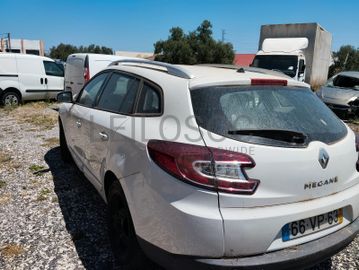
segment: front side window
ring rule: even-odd
[[[221,87],[211,87],[191,90],[192,103],[197,123],[202,127],[214,133],[237,140],[250,143],[286,147],[305,147],[310,141],[320,141],[328,144],[333,143],[345,137],[347,130],[344,124],[309,90],[295,87],[255,86],[244,87],[240,86],[223,86]]]
[[[157,114],[161,113],[161,104],[160,93],[153,87],[146,83],[145,82],[142,90],[140,99],[137,111],[138,113],[153,114]]]
[[[106,72],[102,73],[90,80],[81,93],[79,98],[78,100],[78,104],[79,104],[90,107],[94,105],[97,96],[103,84],[107,77],[108,73]]]
[[[63,69],[60,68],[59,65],[54,62],[48,61],[43,61],[46,75],[51,76],[64,77],[64,73]]]
[[[118,73],[113,73],[107,83],[99,100],[97,107],[104,110],[121,113],[128,114],[132,112],[140,82],[140,80],[131,76]]]

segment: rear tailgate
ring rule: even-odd
[[[256,191],[253,195],[247,195],[233,194],[220,192],[219,197],[220,207],[259,207],[304,201],[330,195],[346,189],[358,183],[358,173],[355,168],[358,155],[355,151],[355,135],[351,130],[343,140],[331,145],[327,145],[321,142],[311,142],[307,148],[286,148],[249,144],[240,142],[227,138],[220,142],[213,141],[216,135],[202,129],[203,138],[208,146],[246,153],[252,157],[256,164],[255,168],[246,169],[246,173],[250,179],[258,179],[260,183]],[[322,167],[319,160],[322,149],[326,151],[329,157],[326,169]]]

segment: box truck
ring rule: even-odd
[[[302,24],[290,24],[262,25],[261,27],[258,51],[253,61],[252,66],[262,68],[280,71],[293,78],[300,81],[304,81],[308,83],[314,88],[324,84],[328,77],[328,72],[331,61],[331,51],[332,35],[317,23],[304,23]]]

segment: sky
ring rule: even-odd
[[[179,26],[186,32],[195,30],[203,20],[207,19],[213,24],[213,34],[215,39],[222,39],[222,30],[225,30],[225,41],[231,42],[238,53],[255,53],[258,47],[258,43],[260,26],[264,24],[316,22],[333,34],[333,50],[338,50],[341,45],[349,44],[359,48],[359,0],[338,0],[300,0],[296,1],[282,0],[263,1],[257,0],[191,0],[83,0],[0,0],[0,33],[11,33],[12,38],[39,39],[44,40],[46,50],[61,43],[69,43],[77,46],[82,45],[98,44],[117,50],[153,52],[155,41],[168,38],[170,27]]]

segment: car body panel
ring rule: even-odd
[[[345,89],[346,88],[331,87],[325,86],[321,88],[319,94],[318,92],[318,96],[322,99],[324,103],[336,104],[337,105],[349,106],[349,104],[348,103],[354,99],[359,97],[359,91],[357,90]]]

